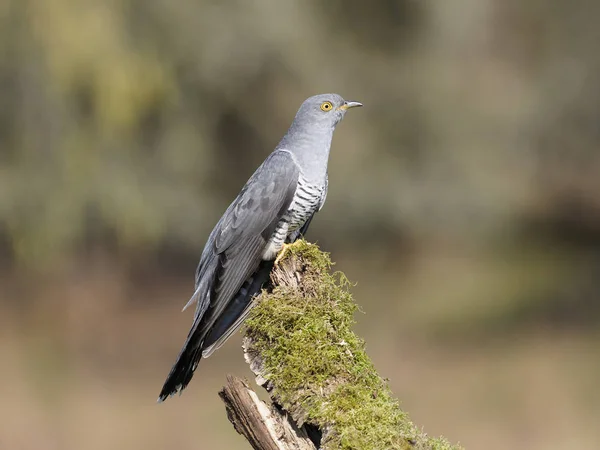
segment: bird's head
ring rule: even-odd
[[[296,121],[327,127],[328,126],[335,127],[343,118],[349,109],[362,106],[361,103],[354,101],[346,101],[340,95],[331,93],[332,94],[321,94],[310,97],[303,102],[296,116]]]

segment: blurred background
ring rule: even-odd
[[[154,401],[191,324],[192,312],[179,313],[192,292],[195,266],[208,233],[243,184],[283,135],[304,97],[333,90],[366,106],[349,114],[336,132],[329,168],[330,188],[326,206],[313,222],[309,234],[356,284],[353,294],[365,313],[357,315],[357,326],[377,367],[419,426],[472,449],[596,449],[600,447],[600,68],[600,3],[594,1],[444,0],[326,1],[76,0],[0,0],[0,449],[248,449],[228,422],[217,394],[228,372],[251,377],[241,356],[239,335],[201,366],[185,395],[157,406]]]

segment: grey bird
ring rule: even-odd
[[[307,98],[300,107],[289,129],[275,149],[257,169],[225,212],[210,234],[201,256],[196,272],[194,293],[184,309],[196,302],[196,309],[191,329],[159,395],[159,402],[187,387],[201,358],[209,356],[226,341],[242,323],[251,309],[254,296],[268,279],[276,257],[286,244],[293,242],[305,233],[314,214],[321,209],[326,199],[328,184],[327,167],[334,129],[350,108],[362,106],[361,103],[345,100],[337,94],[323,94]]]

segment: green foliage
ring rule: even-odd
[[[264,361],[263,376],[273,382],[274,394],[283,407],[292,412],[300,405],[303,412],[295,415],[326,430],[323,449],[365,450],[426,448],[439,450],[458,448],[441,439],[433,439],[424,434],[413,424],[394,398],[387,384],[377,373],[365,351],[365,343],[352,331],[353,317],[358,308],[349,291],[350,283],[343,274],[330,272],[331,262],[328,255],[320,251],[317,246],[301,241],[294,245],[286,258],[293,258],[297,266],[302,268],[299,286],[280,284],[271,292],[262,294],[247,323],[247,333]]]
[[[453,270],[444,287],[420,295],[421,315],[457,333],[456,323],[476,320],[488,332],[488,316],[505,315],[507,323],[518,316],[538,317],[548,299],[559,299],[548,317],[562,317],[574,308],[568,293],[598,278],[584,258],[595,247],[600,187],[597,121],[598,76],[578,77],[579,73],[594,73],[600,65],[596,19],[600,3],[548,8],[541,2],[504,1],[501,8],[457,16],[446,2],[274,1],[228,2],[145,0],[0,0],[0,262],[17,263],[21,269],[59,269],[98,248],[114,250],[120,259],[164,260],[164,249],[196,255],[215,221],[284,132],[302,98],[328,89],[364,102],[365,109],[342,123],[332,145],[329,200],[310,230],[317,237],[327,235],[328,244],[352,259],[368,245],[371,257],[383,261],[411,249],[444,255],[446,245],[477,250],[476,258],[490,263],[488,279],[483,264]],[[576,308],[585,322],[595,309],[594,301],[581,301]],[[531,246],[541,245],[540,258],[521,265]],[[548,268],[546,253],[562,261],[560,268]],[[515,248],[514,254],[495,267],[505,248]],[[448,283],[454,283],[454,301],[448,301]],[[494,41],[507,49],[474,44]],[[593,288],[583,297],[597,298],[597,288]],[[516,32],[505,11],[520,24]],[[473,281],[473,293],[459,290]],[[578,89],[553,89],[564,84]]]

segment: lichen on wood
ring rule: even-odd
[[[442,438],[432,438],[413,424],[392,394],[387,383],[376,371],[365,351],[365,343],[352,330],[354,315],[358,308],[350,293],[351,284],[341,272],[331,273],[331,259],[315,245],[300,241],[292,247],[283,261],[272,271],[270,288],[261,293],[246,323],[244,345],[246,359],[257,376],[257,382],[267,389],[273,402],[289,413],[300,427],[304,425],[317,430],[317,447],[326,450],[368,450],[423,449],[442,450],[461,449]]]

